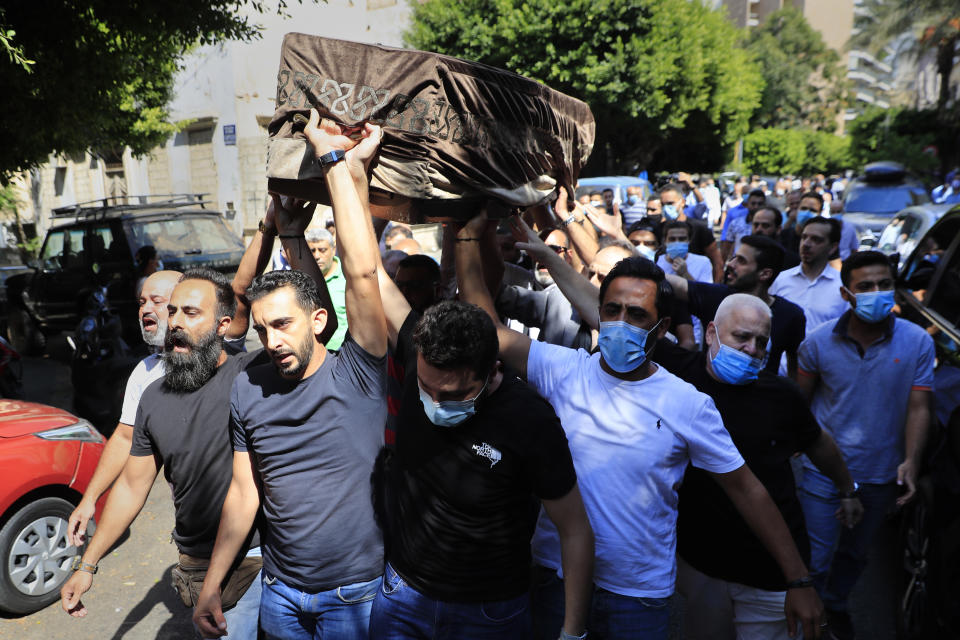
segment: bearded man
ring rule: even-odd
[[[196,577],[202,578],[213,549],[221,510],[232,476],[232,452],[228,435],[230,391],[235,377],[248,366],[262,361],[263,351],[227,356],[222,341],[237,307],[231,283],[221,274],[206,268],[187,271],[173,290],[167,308],[169,315],[162,359],[166,374],[144,390],[136,415],[131,452],[110,494],[101,521],[82,558],[75,562],[75,573],[61,589],[63,609],[76,618],[88,614],[80,598],[91,587],[97,564],[138,515],[161,468],[173,489],[175,513],[174,541],[180,552],[180,563],[174,571],[174,584],[185,603],[196,604]],[[231,637],[256,639],[260,593],[258,527],[253,527],[223,584],[231,609],[225,613],[231,625]]]

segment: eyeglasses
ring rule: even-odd
[[[569,249],[565,247],[558,245],[547,245],[551,250],[558,254],[566,253]]]

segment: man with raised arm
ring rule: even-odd
[[[668,597],[674,592],[677,487],[689,462],[706,471],[718,482],[782,569],[785,582],[799,585],[785,598],[786,617],[792,633],[800,623],[806,638],[818,637],[821,606],[812,588],[800,585],[809,582],[808,572],[772,499],[748,468],[725,430],[712,400],[649,360],[657,338],[665,336],[670,324],[671,295],[662,271],[647,259],[632,257],[622,261],[607,275],[599,291],[599,354],[536,342],[500,324],[482,276],[481,250],[474,240],[485,233],[485,215],[471,220],[458,234],[456,258],[461,297],[484,308],[497,325],[501,360],[521,374],[553,405],[567,434],[585,506],[596,535],[595,583],[588,626],[600,638],[665,639],[668,633]],[[541,514],[533,541],[533,558],[541,568],[542,579],[534,594],[535,617],[546,638],[557,633],[564,610],[558,529],[548,514]]]
[[[247,290],[255,328],[272,362],[241,372],[233,386],[230,403],[233,449],[233,476],[225,499],[216,544],[193,620],[207,638],[234,634],[222,611],[220,585],[253,526],[262,501],[266,530],[260,622],[267,639],[367,638],[371,603],[379,586],[383,569],[382,544],[370,499],[369,478],[384,438],[387,334],[377,279],[379,257],[364,193],[354,184],[354,174],[363,175],[380,142],[380,128],[367,124],[359,144],[342,134],[338,125],[323,119],[313,109],[305,132],[323,172],[337,227],[349,330],[337,354],[326,351],[320,339],[330,313],[322,307],[319,284],[298,271],[272,272],[257,278]],[[297,218],[298,234],[309,224],[309,216]]]

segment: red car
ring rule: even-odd
[[[45,607],[59,598],[59,589],[72,572],[71,563],[79,551],[66,540],[68,519],[90,481],[104,447],[105,439],[92,425],[66,411],[36,403],[13,400],[0,400],[0,539],[0,609],[15,614],[27,614]],[[104,502],[102,497],[95,517],[99,517]]]

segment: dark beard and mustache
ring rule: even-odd
[[[287,378],[299,378],[303,373],[309,364],[315,348],[315,336],[309,333],[294,350],[281,350],[271,351],[270,353],[274,360],[274,365],[281,375]],[[279,364],[278,360],[288,354],[293,354],[296,360],[296,364],[284,367]]]
[[[222,339],[214,329],[201,337],[194,343],[183,329],[168,331],[165,339],[162,357],[165,367],[165,384],[175,392],[184,393],[196,391],[210,379],[216,371],[222,348]],[[174,345],[191,347],[189,353],[180,353],[173,351]]]

